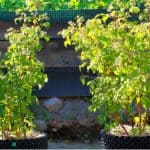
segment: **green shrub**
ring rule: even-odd
[[[89,110],[99,112],[98,118],[100,123],[105,125],[107,131],[119,125],[123,128],[125,134],[130,134],[124,126],[125,121],[133,125],[132,130],[137,129],[135,134],[141,134],[145,132],[145,128],[148,123],[148,110],[150,107],[150,23],[148,19],[148,13],[149,9],[147,1],[142,0],[136,1],[125,1],[113,0],[111,5],[109,5],[108,10],[109,13],[97,15],[96,17],[85,22],[83,18],[78,18],[76,22],[70,22],[68,28],[63,30],[61,33],[65,41],[65,45],[74,45],[76,50],[81,52],[81,59],[82,61],[81,68],[85,67],[98,75],[96,78],[90,77],[84,77],[84,81],[90,88],[92,96],[92,103]]]
[[[38,5],[32,5],[26,10],[30,11],[30,16],[27,16],[24,12],[18,11],[17,14],[21,16],[15,20],[22,26],[18,29],[10,28],[7,32],[7,38],[10,44],[1,64],[6,71],[5,73],[2,73],[1,82],[3,82],[0,97],[0,129],[2,133],[2,139],[8,139],[12,137],[17,138],[26,138],[27,131],[31,131],[31,129],[35,127],[32,123],[33,119],[33,114],[30,112],[29,107],[32,103],[33,100],[38,99],[33,94],[33,88],[38,86],[40,90],[46,81],[47,83],[47,76],[44,72],[44,64],[37,59],[37,53],[42,49],[41,40],[49,41],[49,37],[43,29],[47,28],[49,25],[48,18],[46,14],[38,15],[37,11]]]

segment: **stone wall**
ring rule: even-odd
[[[59,98],[53,97],[55,98],[44,99],[46,100],[41,100],[40,106],[36,105],[33,106],[33,111],[36,116],[36,118],[35,122],[37,125],[38,129],[42,130],[47,131],[52,138],[58,138],[85,139],[93,138],[98,137],[98,134],[101,128],[101,127],[98,122],[97,118],[97,114],[89,112],[88,108],[90,104],[90,102],[83,97],[77,97]]]

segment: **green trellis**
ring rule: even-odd
[[[39,8],[39,13],[47,13],[51,21],[52,22],[61,23],[65,23],[69,21],[69,20],[73,20],[76,16],[83,16],[86,20],[91,18],[95,16],[95,15],[103,12],[105,10],[99,9],[95,9],[96,7],[95,5],[94,9],[90,9],[94,7],[89,6],[89,4],[96,4],[94,3],[98,0],[80,0],[82,1],[77,0],[79,3],[79,8],[76,8],[75,10],[68,7],[70,0],[44,0],[44,2],[48,2],[47,3],[46,7],[43,7],[41,11]],[[17,9],[17,8],[21,8],[25,7],[25,0],[1,0],[0,3],[0,20],[7,20],[5,21],[13,20],[16,16],[15,12],[13,11]],[[54,4],[52,8],[50,5],[50,3]],[[57,5],[59,4],[60,6]],[[59,7],[61,8],[56,8]]]
[[[91,9],[87,10],[66,10],[50,11],[39,11],[39,13],[47,13],[49,17],[51,22],[54,23],[52,22],[59,23],[65,23],[69,21],[74,19],[77,16],[83,16],[86,20],[91,18],[100,13],[104,12],[104,10],[100,9]],[[15,12],[11,11],[12,12],[2,11],[0,13],[0,20],[4,20],[9,21],[14,19],[16,15]]]

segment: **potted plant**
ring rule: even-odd
[[[15,21],[20,23],[19,29],[9,28],[7,34],[7,38],[10,44],[6,53],[4,57],[1,61],[1,68],[6,69],[1,71],[1,81],[0,104],[0,148],[5,149],[9,149],[13,148],[18,149],[25,149],[23,148],[32,149],[46,149],[48,146],[48,140],[46,134],[36,131],[33,122],[33,115],[29,108],[32,103],[37,97],[32,94],[33,88],[37,87],[41,88],[47,80],[47,76],[44,72],[44,64],[37,59],[37,52],[42,49],[41,40],[49,41],[49,37],[43,29],[49,27],[48,17],[44,14],[38,15],[37,10],[39,4],[38,0],[28,4],[27,12],[25,14],[25,10],[21,11],[16,11],[19,16]]]
[[[92,96],[92,103],[89,109],[94,112],[96,111],[99,113],[98,118],[99,122],[104,125],[104,131],[101,132],[101,138],[103,145],[107,148],[150,148],[150,130],[149,119],[150,97],[150,27],[149,14],[148,16],[149,8],[149,2],[144,0],[132,1],[128,1],[113,0],[108,9],[108,13],[97,15],[96,17],[85,22],[83,18],[78,18],[76,22],[70,22],[68,28],[61,31],[61,34],[65,40],[64,45],[74,45],[76,50],[81,52],[81,59],[82,61],[81,68],[85,67],[98,75],[95,77],[84,77],[83,80],[90,88]]]

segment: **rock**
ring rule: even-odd
[[[54,132],[57,132],[57,129],[56,128],[52,128],[53,133]]]
[[[57,111],[62,108],[63,103],[62,102],[59,98],[52,98],[48,99],[43,102],[43,106],[49,110],[49,112],[53,112]]]
[[[66,127],[71,127],[71,126],[73,123],[73,121],[64,121],[62,125]]]
[[[94,113],[89,112],[88,107],[89,107],[89,103],[83,100],[65,100],[63,106],[63,108],[51,113],[51,119],[48,123],[49,128],[54,127],[58,129],[63,126],[67,127],[75,125],[83,126],[88,127],[92,126],[96,124],[98,124],[97,117],[98,116]]]
[[[57,127],[57,129],[63,128],[61,127],[63,126],[62,122],[59,122],[56,127]]]
[[[36,119],[34,122],[36,126],[38,129],[38,130],[42,131],[46,131],[47,129],[47,125],[45,121],[40,119]]]
[[[51,127],[55,127],[57,125],[57,121],[53,120],[51,120],[47,122],[47,125]]]

